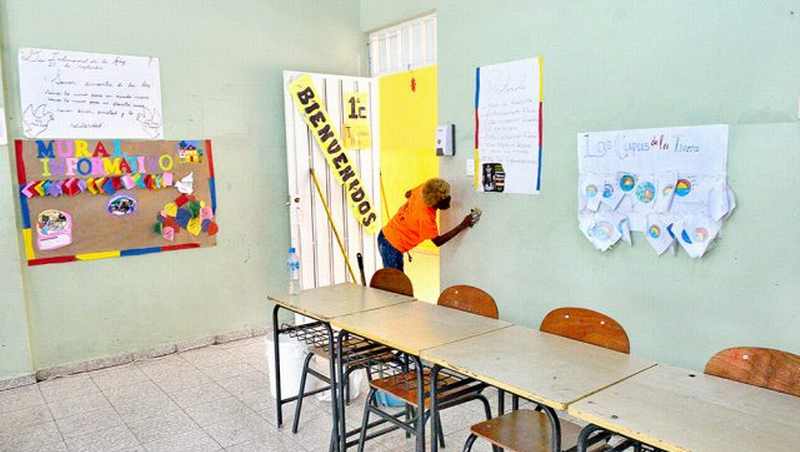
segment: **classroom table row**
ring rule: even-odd
[[[306,290],[297,295],[268,297],[274,302],[273,317],[277,390],[277,422],[282,423],[282,406],[295,400],[297,396],[281,398],[278,334],[292,333],[297,326],[278,324],[279,310],[284,309],[314,319],[324,330],[324,342],[343,348],[342,341],[352,334],[410,356],[416,369],[430,366],[431,387],[426,393],[423,372],[417,372],[418,407],[430,406],[430,419],[437,419],[437,374],[443,370],[479,381],[538,404],[550,422],[550,451],[561,451],[560,426],[556,411],[564,411],[589,424],[578,439],[586,440],[599,428],[665,451],[796,450],[800,441],[800,399],[784,394],[657,363],[626,354],[493,319],[418,301],[411,297],[350,284]],[[345,424],[345,378],[346,357],[329,344],[332,410],[332,431],[329,449],[345,452],[350,444]],[[417,416],[416,450],[422,452],[425,447],[425,416]],[[431,451],[438,451],[438,422],[431,423]]]

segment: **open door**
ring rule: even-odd
[[[297,249],[301,265],[301,280],[303,289],[322,287],[345,282],[360,283],[356,254],[362,252],[367,282],[381,265],[375,236],[366,232],[353,216],[342,188],[337,182],[308,127],[299,113],[286,89],[290,82],[304,74],[311,75],[318,95],[324,99],[326,108],[333,124],[338,124],[339,135],[342,136],[344,118],[346,111],[342,96],[350,92],[365,92],[369,94],[371,136],[371,148],[348,151],[348,157],[356,164],[366,191],[373,201],[375,212],[381,219],[380,166],[380,136],[378,128],[378,97],[375,80],[367,78],[288,71],[283,72],[284,85],[288,183],[291,230],[291,245]],[[328,220],[323,202],[318,194],[310,174],[313,167],[333,219],[333,225]],[[349,273],[335,236],[333,227],[337,230],[343,242],[347,257],[356,277],[354,282]]]
[[[435,154],[435,132],[437,121],[437,68],[435,65],[378,77],[380,108],[381,171],[383,182],[383,192],[384,224],[406,201],[404,193],[433,177],[439,177],[439,158]],[[430,241],[425,241],[411,251],[412,261],[406,255],[405,272],[413,283],[415,296],[421,300],[435,303],[440,293],[440,263],[439,249]]]

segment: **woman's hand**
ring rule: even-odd
[[[478,222],[479,216],[477,216],[473,214],[468,214],[467,217],[466,215],[460,224],[461,228],[471,227]]]
[[[481,211],[477,209],[471,209],[470,214],[465,217],[461,224],[464,227],[471,227],[475,225],[479,220],[481,216]]]

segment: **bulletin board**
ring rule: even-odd
[[[15,140],[15,154],[18,177],[22,232],[27,262],[29,266],[146,254],[194,248],[214,246],[219,227],[216,221],[217,200],[215,190],[211,140],[149,141],[121,140]]]

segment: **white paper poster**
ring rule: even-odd
[[[735,206],[733,193],[727,182],[728,125],[712,125],[707,126],[582,133],[578,134],[577,143],[579,168],[578,191],[578,214],[580,229],[599,250],[611,248],[607,241],[598,246],[597,235],[587,236],[587,228],[608,218],[608,211],[626,217],[631,231],[644,232],[648,240],[658,254],[662,254],[676,239],[691,257],[701,257],[716,237],[723,220],[729,216]],[[611,240],[616,239],[616,234],[606,234]]]
[[[159,68],[159,59],[151,57],[128,56],[30,48],[21,48],[18,53],[22,119],[24,135],[29,138],[82,138],[159,139],[163,137],[162,111]]]
[[[506,63],[479,67],[476,71],[475,106],[475,168],[474,183],[476,191],[530,194],[539,193],[541,184],[542,122],[542,66],[539,57]]]

